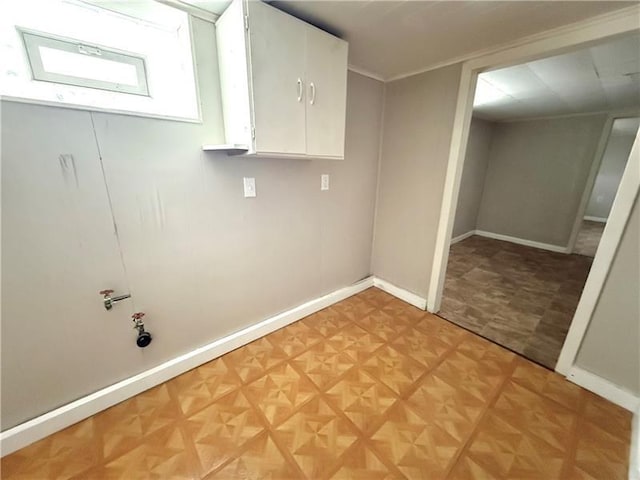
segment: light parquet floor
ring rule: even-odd
[[[426,313],[372,288],[141,394],[2,459],[3,479],[166,479],[392,479],[622,479],[626,477],[630,432],[630,413],[566,381],[562,377],[442,319]]]

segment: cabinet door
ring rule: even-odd
[[[347,74],[347,56],[348,46],[346,42],[315,28],[307,27],[307,62],[306,66],[307,88],[307,114],[306,118],[307,132],[307,154],[321,156],[344,157]]]
[[[305,127],[304,77],[305,57],[305,24],[294,18],[262,2],[250,1],[248,5],[254,116],[256,151],[262,153],[304,154],[306,150]]]

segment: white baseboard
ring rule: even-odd
[[[483,236],[484,237],[513,243],[555,252],[560,253],[569,253],[568,247],[533,241],[496,233],[480,230],[472,230],[470,231],[455,237],[450,240],[452,245],[461,241],[473,235]]]
[[[585,216],[584,215],[583,219],[589,221],[599,222],[602,223],[606,223],[608,219],[604,217]]]
[[[420,309],[425,310],[427,301],[423,298],[409,291],[391,284],[391,283],[377,277],[373,277],[373,285],[390,294]]]
[[[199,348],[110,386],[0,433],[0,449],[2,457],[60,430],[76,423],[131,397],[250,342],[358,293],[374,285],[373,277],[369,277],[359,282],[340,289],[326,295],[310,301]]]
[[[635,412],[632,425],[632,434],[630,448],[629,477],[629,480],[640,480],[640,407],[638,407]]]
[[[475,234],[477,232],[474,230],[472,230],[452,238],[450,244],[454,244],[459,242]]]
[[[640,407],[640,397],[618,386],[601,377],[574,365],[570,370],[567,379],[576,384],[610,401],[615,404],[632,412],[636,412]]]
[[[475,230],[474,234],[485,237],[509,242],[517,244],[560,253],[570,253],[567,246],[563,246],[533,241],[496,233],[479,230]]]

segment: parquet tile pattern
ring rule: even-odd
[[[573,317],[593,260],[589,256],[561,254],[474,235],[451,246],[441,308],[438,315],[552,369],[556,363]],[[593,241],[597,237],[596,233],[587,235]]]
[[[2,478],[7,479],[295,479],[544,479],[626,479],[630,433],[631,414],[570,383],[558,375],[446,321],[412,307],[377,289],[370,289],[156,387],[2,459]]]

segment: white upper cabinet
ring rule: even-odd
[[[260,1],[234,0],[217,22],[216,28],[226,145],[202,147],[208,149],[277,157],[301,157],[344,158],[345,119],[346,111],[347,47],[346,42]]]

